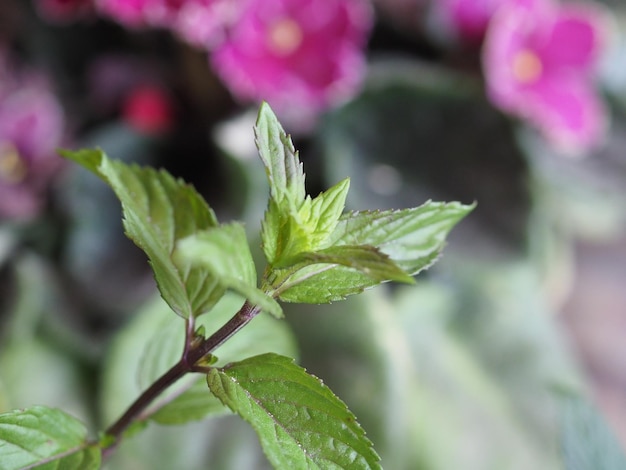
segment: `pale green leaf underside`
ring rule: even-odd
[[[312,304],[319,304],[342,300],[348,296],[360,293],[366,289],[381,283],[367,275],[352,268],[330,264],[315,264],[300,269],[280,288],[278,297],[281,301]]]
[[[329,241],[334,247],[323,251],[331,250],[339,255],[345,249],[347,259],[350,252],[355,250],[355,246],[366,245],[375,246],[379,251],[390,258],[391,264],[385,265],[390,268],[392,264],[405,273],[413,275],[427,268],[435,262],[444,246],[446,236],[456,223],[466,215],[473,207],[455,203],[428,202],[419,207],[400,210],[354,212],[343,213]],[[356,261],[352,267],[349,262],[338,262],[334,260],[336,264],[317,264],[304,267],[293,274],[279,289],[279,299],[288,302],[311,303],[325,303],[343,299],[347,296],[359,293],[366,289],[386,280],[408,281],[400,276],[393,276],[392,272],[379,271],[377,276],[371,276],[372,271],[363,270]]]
[[[210,229],[184,239],[179,242],[176,251],[176,259],[183,259],[192,266],[199,266],[208,271],[218,280],[222,287],[231,289],[247,298],[251,303],[256,305],[278,317],[282,316],[282,310],[280,306],[275,300],[256,288],[256,271],[243,226],[237,222]]]
[[[443,247],[447,235],[454,226],[475,207],[454,202],[450,203],[433,202],[429,201],[419,207],[399,210],[350,212],[343,214],[330,238],[330,244],[335,246],[348,245],[371,245],[377,247],[405,271],[413,275],[430,266],[434,261]]]
[[[265,453],[274,467],[281,469],[380,469],[379,458],[362,429],[344,403],[340,400],[319,380],[294,363],[292,359],[274,354],[265,354],[232,364],[222,369],[214,369],[207,375],[207,382],[212,392],[226,405],[252,425],[258,435]]]
[[[175,312],[185,318],[199,315],[209,310],[223,294],[223,290],[206,269],[173,262],[172,255],[177,241],[198,231],[217,226],[216,216],[200,195],[189,185],[172,177],[169,173],[149,168],[143,168],[108,159],[101,150],[82,150],[75,152],[64,151],[63,155],[79,163],[95,173],[108,183],[121,201],[124,217],[124,226],[127,234],[149,257],[161,295]]]
[[[336,246],[315,252],[302,254],[301,257],[307,264],[333,264],[348,267],[360,272],[375,281],[380,282],[391,280],[408,283],[413,283],[414,279],[404,271],[397,266],[388,256],[373,246],[365,245],[361,245],[353,246],[346,245],[342,246]]]
[[[12,470],[36,468],[42,470],[85,470],[98,469],[100,465],[101,453],[99,448],[87,445],[87,432],[83,424],[71,416],[57,409],[40,406],[35,406],[28,409],[11,411],[0,415],[0,470]]]

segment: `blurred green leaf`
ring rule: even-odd
[[[379,458],[354,416],[342,402],[319,380],[294,363],[292,359],[274,354],[266,354],[228,365],[222,369],[213,369],[208,373],[207,382],[212,392],[234,411],[242,416],[256,430],[266,455],[275,468],[319,468],[329,466],[347,469],[380,468]]]
[[[223,294],[224,290],[210,273],[199,267],[193,268],[186,262],[178,264],[171,257],[177,241],[198,231],[217,226],[217,220],[214,213],[199,194],[189,185],[172,177],[169,173],[127,164],[111,160],[100,150],[81,150],[76,152],[62,151],[64,156],[77,162],[98,175],[109,184],[120,200],[124,215],[124,226],[127,234],[149,257],[161,295],[176,313],[185,318],[199,315],[209,310]]]
[[[562,417],[562,445],[564,465],[565,470],[585,470],[589,469],[618,470],[626,468],[626,459],[623,449],[603,418],[595,407],[581,397],[567,396],[563,398]]]
[[[28,468],[74,470],[83,470],[98,469],[100,465],[100,449],[87,442],[87,432],[83,424],[71,416],[57,409],[40,406],[36,406],[27,409],[12,411],[0,415],[0,465],[3,470],[16,470]]]
[[[122,330],[114,340],[105,365],[102,389],[102,411],[107,424],[116,419],[139,394],[180,359],[185,339],[184,322],[178,317],[171,315],[169,307],[157,296],[141,310],[127,327]],[[274,352],[297,357],[297,348],[287,324],[262,312],[244,329],[215,351],[218,360],[217,365],[246,358],[251,355]],[[204,383],[200,374],[189,374],[167,390],[149,411],[156,412],[155,420],[164,423],[179,424],[183,419],[182,414],[178,420],[172,416],[174,410],[185,410],[184,420],[200,419],[209,414],[223,414],[226,410],[222,405],[216,406],[218,400],[204,388],[204,400],[195,386],[196,382]],[[196,319],[196,327],[204,326],[207,336],[214,332],[239,310],[244,300],[239,296],[228,292],[209,313]]]
[[[25,340],[11,342],[4,347],[0,356],[0,381],[4,382],[5,398],[11,408],[26,408],[37,404],[60,408],[84,420],[89,420],[90,412],[87,403],[89,402],[86,384],[79,364],[76,357],[66,354],[40,338],[36,337]]]
[[[278,317],[282,316],[282,309],[277,302],[262,291],[256,288],[256,270],[242,223],[232,223],[203,231],[182,240],[177,244],[175,259],[183,259],[185,263],[195,267],[200,267],[212,274],[224,288],[229,288],[247,298],[252,304],[256,305]]]
[[[346,207],[361,210],[412,207],[418,201],[430,199],[445,201],[478,202],[475,211],[452,236],[460,241],[453,249],[475,255],[479,249],[484,254],[508,255],[525,253],[529,210],[531,203],[527,162],[517,142],[512,122],[496,110],[486,101],[474,76],[452,73],[449,68],[417,62],[412,58],[372,61],[370,85],[356,98],[327,116],[319,129],[315,145],[323,159],[322,163],[328,182],[350,174],[351,186]]]
[[[11,407],[9,403],[9,399],[7,395],[6,390],[1,377],[0,378],[0,413],[7,411],[11,409]]]
[[[195,470],[263,470],[270,468],[262,451],[256,435],[247,423],[237,416],[232,415],[200,421],[189,422],[183,425],[149,426],[140,434],[124,440],[103,466],[107,470],[170,470],[174,469]],[[198,382],[203,386],[205,394],[209,394],[205,380]]]
[[[576,368],[566,349],[543,294],[537,274],[529,264],[517,263],[481,264],[467,261],[465,266],[455,265],[454,280],[445,286],[435,286],[447,300],[443,305],[447,310],[429,312],[419,289],[404,289],[395,302],[397,318],[419,375],[414,378],[415,405],[412,426],[415,437],[424,443],[426,462],[431,461],[432,468],[459,468],[480,470],[487,468],[525,469],[530,468],[561,469],[558,424],[560,390],[575,390],[578,385]],[[476,422],[480,422],[480,432],[476,432]]]
[[[168,425],[177,425],[202,419],[208,416],[216,416],[229,413],[229,410],[213,395],[207,392],[205,382],[201,380],[197,380],[191,386],[180,395],[176,397],[170,402],[161,407],[149,418],[159,424]]]

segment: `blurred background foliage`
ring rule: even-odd
[[[321,115],[312,128],[290,127],[304,164],[311,195],[350,175],[349,209],[362,209],[416,206],[428,199],[478,203],[476,210],[454,230],[441,260],[411,287],[383,286],[346,301],[324,306],[286,305],[286,323],[261,320],[240,341],[293,356],[345,400],[372,439],[386,469],[626,469],[622,449],[626,442],[626,236],[626,8],[620,1],[607,2],[614,24],[613,42],[602,64],[600,86],[611,112],[611,127],[602,146],[581,158],[566,157],[555,151],[533,131],[495,109],[485,97],[477,52],[440,39],[425,26],[425,1],[380,0],[374,4],[375,20],[366,50],[367,70],[361,91]],[[55,405],[85,420],[94,433],[108,425],[154,374],[141,365],[144,354],[157,354],[165,367],[177,345],[156,337],[164,321],[184,327],[177,317],[164,318],[145,256],[124,237],[118,201],[103,183],[75,166],[65,165],[46,192],[43,209],[27,220],[6,216],[0,222],[0,411],[37,404]],[[252,247],[259,248],[258,229],[267,196],[265,176],[254,149],[252,127],[257,105],[239,101],[216,75],[203,52],[160,29],[128,29],[102,18],[57,23],[37,13],[30,1],[4,0],[0,6],[0,37],[4,51],[44,77],[65,111],[64,147],[99,146],[114,158],[165,168],[194,184],[222,220],[246,220]],[[250,428],[239,419],[223,416],[182,426],[153,424],[125,442],[107,465],[113,469],[261,469],[269,467]]]

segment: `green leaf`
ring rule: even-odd
[[[57,409],[40,406],[36,406],[28,409],[12,411],[0,415],[0,469],[5,470],[11,470],[35,468],[43,470],[83,470],[98,469],[100,465],[101,453],[99,448],[87,442],[87,432],[82,423],[71,416]]]
[[[350,212],[343,215],[331,237],[332,245],[336,246],[349,245],[373,245],[386,254],[405,271],[413,275],[428,267],[436,260],[444,245],[446,236],[453,227],[475,207],[456,203],[458,202],[446,203],[428,201],[419,207],[399,210]]]
[[[334,264],[344,266],[356,270],[369,277],[374,281],[381,282],[392,280],[411,284],[415,282],[413,278],[400,268],[385,254],[375,247],[367,245],[362,245],[354,246],[345,245],[341,246],[334,246],[326,249],[311,253],[305,253],[300,256],[308,265],[313,264]]]
[[[282,274],[288,279],[280,285],[276,291],[276,295],[282,300],[304,303],[316,303],[329,302],[342,299],[349,295],[361,292],[366,288],[390,280],[414,284],[415,280],[394,263],[388,256],[372,246],[363,245],[361,246],[340,246],[332,247],[312,253],[304,253],[298,256],[302,268],[295,267],[295,274]]]
[[[178,243],[175,257],[184,261],[195,267],[200,267],[212,274],[224,288],[229,288],[246,297],[252,304],[256,305],[278,317],[282,316],[282,310],[279,304],[272,298],[256,287],[256,271],[243,225],[239,223],[232,223],[207,230],[183,239]]]
[[[271,266],[283,267],[293,263],[292,258],[303,252],[315,251],[329,246],[326,242],[328,236],[332,233],[343,210],[350,180],[345,179],[312,200],[305,192],[305,179],[301,163],[292,143],[268,105],[264,103],[260,109],[255,129],[256,143],[268,177],[270,188],[270,198],[262,226],[262,243],[265,256]]]
[[[328,264],[315,264],[301,268],[295,273],[283,284],[278,289],[280,301],[311,304],[319,304],[342,300],[351,295],[358,294],[371,287],[381,283],[366,274],[345,266]]]
[[[590,403],[581,397],[567,396],[563,399],[562,445],[564,465],[565,470],[582,470],[595,468],[605,470],[618,470],[626,468],[626,456],[617,439],[598,410]]]
[[[177,263],[171,257],[177,241],[198,231],[217,226],[217,221],[214,213],[199,194],[191,186],[163,171],[135,166],[111,160],[101,150],[82,150],[77,152],[63,151],[62,155],[77,162],[95,173],[108,183],[121,201],[126,233],[149,257],[158,287],[164,299],[177,314],[185,318],[199,315],[209,310],[223,294],[224,290],[207,270],[200,267],[193,267],[187,262]]]
[[[328,246],[327,241],[330,235],[334,230],[343,211],[349,187],[350,180],[346,178],[331,188],[326,191],[321,193],[311,201],[308,197],[299,210],[297,221],[306,231],[306,245],[304,249],[314,251]]]
[[[274,354],[265,354],[226,366],[222,369],[212,369],[206,378],[209,388],[226,405],[252,425],[258,435],[265,453],[275,468],[309,469],[314,468],[361,469],[380,468],[379,458],[354,416],[343,403],[319,380],[294,363],[292,359]]]
[[[345,179],[312,200],[305,192],[305,179],[301,163],[292,143],[269,106],[265,102],[260,109],[255,129],[256,143],[267,173],[270,187],[270,198],[263,222],[262,231],[262,243],[266,258],[271,266],[286,266],[293,263],[292,258],[303,252],[313,251],[330,246],[325,242],[333,231],[344,208],[349,186],[349,179]]]
[[[334,255],[339,255],[346,249],[346,257],[344,261],[348,261],[356,246],[374,247],[382,254],[388,257],[388,261],[378,260],[378,269],[374,269],[375,258],[370,252],[370,257],[363,256],[361,269],[356,262],[352,265],[335,259],[336,265],[322,264],[306,266],[289,275],[287,280],[278,289],[280,301],[303,303],[325,303],[343,299],[387,280],[408,281],[407,277],[400,275],[400,271],[413,275],[427,268],[435,262],[444,246],[446,236],[453,226],[474,207],[455,203],[428,202],[419,207],[399,210],[351,212],[343,214],[328,241],[333,249],[321,250],[322,255],[329,250]],[[310,260],[315,260],[315,255],[308,255]],[[377,274],[372,278],[372,271]],[[371,265],[365,264],[366,259]]]
[[[260,108],[254,130],[255,134],[255,141],[269,181],[270,189],[270,196],[261,231],[264,254],[270,265],[278,263],[293,252],[300,250],[306,251],[306,236],[297,220],[297,215],[306,198],[304,173],[296,151],[291,140],[280,124],[277,118],[267,103],[263,103]]]
[[[268,176],[270,184],[270,196],[277,204],[280,209],[289,208],[297,209],[305,199],[305,177],[301,162],[290,138],[285,132],[275,115],[267,103],[261,103],[255,127],[255,141]]]

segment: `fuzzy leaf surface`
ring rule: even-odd
[[[175,178],[167,172],[111,160],[101,150],[83,150],[75,152],[64,151],[62,155],[77,162],[95,173],[110,185],[122,204],[126,235],[148,255],[160,293],[173,310],[184,318],[199,315],[209,310],[223,295],[224,289],[210,272],[201,267],[193,267],[187,262],[176,263],[172,256],[177,241],[198,231],[217,226],[218,222],[213,211],[193,187]]]
[[[307,243],[303,229],[297,222],[298,211],[306,201],[305,180],[302,164],[290,138],[283,129],[277,118],[267,103],[263,103],[260,108],[254,129],[255,135],[255,141],[269,181],[270,191],[270,197],[263,221],[261,234],[264,253],[270,265],[279,263],[292,252],[305,249],[299,246]]]
[[[181,240],[178,244],[175,259],[181,259],[195,267],[199,267],[211,273],[223,287],[231,289],[245,297],[252,303],[278,317],[282,316],[282,310],[278,303],[262,291],[256,288],[256,271],[243,225],[239,223],[233,223],[224,225],[201,232]]]
[[[40,406],[35,406],[27,409],[11,411],[0,415],[0,470],[12,470],[36,468],[43,470],[90,470],[100,468],[101,453],[99,448],[87,443],[87,430],[81,422],[69,415],[57,409]]]
[[[264,252],[269,264],[274,267],[284,267],[290,265],[298,254],[328,247],[326,240],[334,230],[344,208],[349,186],[349,179],[345,179],[313,199],[306,195],[304,172],[292,142],[267,104],[263,104],[260,109],[255,129],[256,143],[268,177],[270,188],[270,200],[264,218],[262,230],[262,239]]]
[[[342,248],[349,252],[355,246],[371,246],[376,248],[405,273],[413,275],[427,268],[435,262],[444,246],[447,233],[474,207],[456,203],[428,202],[419,207],[400,210],[349,212],[342,215],[328,241],[337,253],[341,253]],[[279,297],[282,301],[306,303],[324,303],[343,299],[347,296],[358,293],[381,282],[380,278],[375,279],[358,270],[348,267],[346,263],[337,263],[337,265],[315,265],[307,266],[291,275],[285,283]],[[382,280],[394,280],[389,277]]]
[[[280,209],[291,207],[296,208],[305,200],[305,177],[302,164],[299,160],[298,155],[290,138],[267,103],[263,103],[260,108],[254,130],[255,134],[255,141],[265,168],[270,184],[270,196],[278,205]]]
[[[231,364],[221,369],[213,369],[207,376],[207,382],[211,391],[226,405],[252,425],[258,435],[265,453],[275,468],[306,469],[380,469],[379,458],[354,416],[342,401],[338,398],[319,380],[294,363],[292,359],[275,354],[265,354]]]
[[[347,267],[358,271],[378,282],[382,282],[391,280],[408,283],[414,283],[414,279],[399,267],[385,254],[375,247],[368,245],[345,245],[341,246],[335,246],[322,250],[311,253],[305,253],[300,256],[307,264],[333,264]]]
[[[304,229],[306,233],[306,243],[303,251],[312,251],[327,247],[328,245],[327,241],[330,235],[334,230],[337,224],[345,206],[345,202],[349,189],[349,179],[344,179],[326,191],[321,193],[314,199],[307,198],[298,213],[297,221]]]
[[[371,245],[378,248],[409,274],[413,275],[430,266],[438,256],[444,245],[446,236],[455,225],[475,207],[455,202],[445,203],[428,201],[419,207],[399,210],[348,212],[342,216],[331,238],[333,246],[352,245]]]

